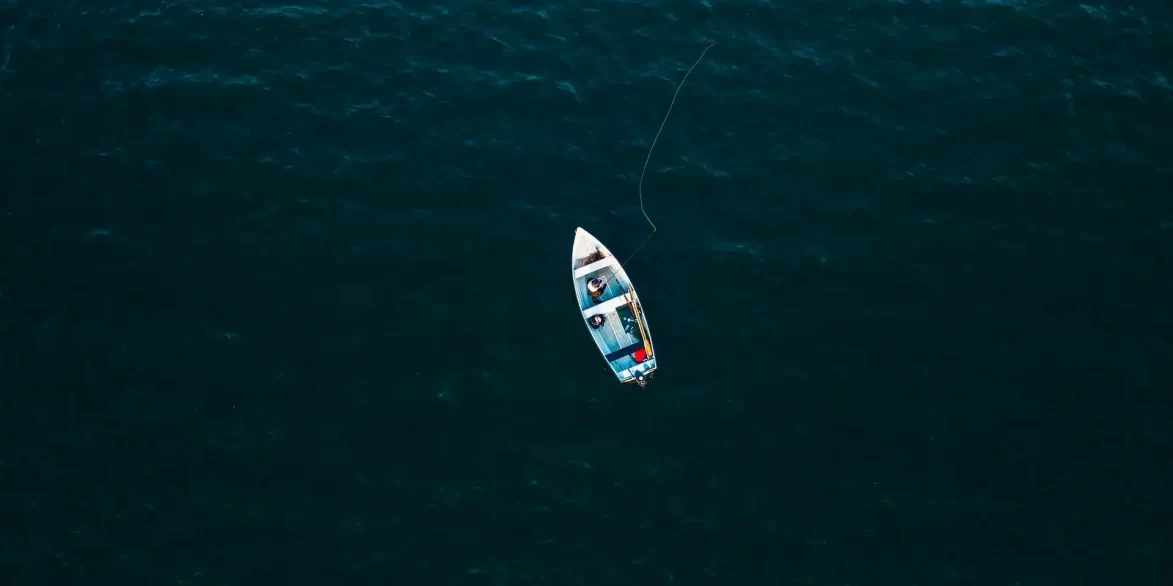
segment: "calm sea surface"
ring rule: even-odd
[[[1173,10],[1167,2],[921,1],[337,1],[297,2],[0,0],[0,572],[4,585],[654,585],[1168,585],[1173,565]],[[628,264],[654,333],[661,369],[646,392],[615,382],[577,314],[567,266],[575,227],[584,227],[626,258],[650,232],[636,193],[641,167],[678,83],[707,44],[717,42],[684,85],[648,167],[643,202],[658,231]]]

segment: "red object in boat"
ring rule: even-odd
[[[638,363],[642,363],[647,359],[647,355],[645,350],[641,348],[636,351],[633,355],[634,360]]]

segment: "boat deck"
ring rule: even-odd
[[[637,365],[631,355],[635,350],[644,347],[633,313],[626,305],[620,308],[604,313],[605,323],[597,329],[591,329],[592,336],[601,348],[607,348],[608,354],[620,352],[625,349],[632,348],[610,363],[615,372],[621,372]]]
[[[625,294],[630,286],[628,282],[610,268],[614,265],[605,264],[582,275],[579,279],[582,284],[578,289],[584,322],[595,314],[602,314],[606,321],[598,329],[590,328],[591,334],[599,347],[609,354],[631,348],[623,356],[609,362],[617,373],[626,370],[639,364],[629,355],[642,346],[642,340],[634,314],[627,302]],[[584,283],[597,276],[605,277],[608,284],[598,303],[593,303]]]

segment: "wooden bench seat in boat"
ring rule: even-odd
[[[600,315],[612,312],[619,308],[627,305],[627,300],[626,295],[621,294],[606,301],[596,304],[581,313],[586,320],[595,315]]]
[[[616,263],[615,256],[607,256],[602,259],[589,264],[575,270],[574,273],[574,278],[582,278],[591,273],[607,267],[614,268]]]

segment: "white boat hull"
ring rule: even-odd
[[[647,378],[658,367],[646,316],[633,286],[619,260],[596,238],[583,229],[577,228],[572,253],[572,279],[581,316],[597,347],[615,376],[622,382],[636,382],[642,386],[646,384]],[[596,300],[589,290],[588,283],[595,278],[603,279],[608,283]],[[591,318],[602,316],[603,324],[596,328],[591,326]]]

